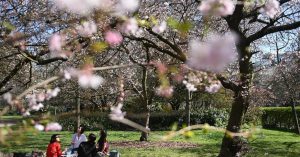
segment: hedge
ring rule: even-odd
[[[263,112],[261,120],[263,129],[264,128],[271,129],[288,130],[290,131],[295,130],[294,124],[294,119],[291,107],[264,107],[260,109],[263,111]],[[297,114],[299,120],[300,111],[300,107],[296,107]]]
[[[105,128],[111,130],[133,130],[133,128],[114,121],[111,121],[108,117],[108,113],[90,112],[85,112],[81,118],[81,124],[86,127],[87,130],[98,130],[101,128]],[[207,109],[206,111],[194,113],[191,114],[191,124],[202,124],[207,123],[214,126],[220,126],[226,124],[227,118],[228,118],[228,114],[226,111],[222,110],[211,109]],[[151,113],[150,120],[150,130],[169,130],[173,124],[178,123],[179,119],[183,119],[184,123],[185,116],[183,112],[175,112],[169,113],[163,112],[159,113],[155,112],[156,113]],[[57,121],[63,126],[63,130],[73,131],[77,123],[77,119],[76,115],[66,115],[64,116],[57,117]],[[137,123],[144,125],[146,115],[144,114],[136,115],[138,114],[127,114],[125,117]]]

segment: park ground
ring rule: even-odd
[[[174,157],[178,156],[196,157],[217,156],[220,146],[221,141],[223,136],[223,132],[210,131],[206,133],[200,130],[196,130],[191,138],[187,139],[185,137],[181,136],[176,137],[168,141],[163,142],[159,139],[168,132],[164,131],[157,131],[151,132],[149,142],[139,142],[138,140],[141,132],[131,131],[108,131],[108,139],[111,143],[110,148],[118,150],[121,154],[122,157]],[[300,136],[296,134],[288,132],[277,131],[261,129],[260,131],[256,133],[253,137],[249,139],[250,147],[250,152],[246,155],[249,157],[260,157],[264,156],[271,157],[300,157]],[[5,152],[32,152],[33,150],[38,151],[45,151],[51,135],[55,133],[61,134],[62,147],[64,148],[68,147],[72,136],[72,132],[62,131],[64,132],[51,132],[29,133],[25,134],[21,143],[16,143],[10,140],[11,146],[0,147],[0,151]],[[86,132],[85,134],[93,133],[91,132]],[[92,132],[94,133],[98,135],[98,132]]]

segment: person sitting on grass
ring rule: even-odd
[[[81,142],[83,142],[87,141],[87,139],[85,135],[83,134],[85,130],[84,127],[80,126],[81,127],[78,127],[76,132],[77,133],[73,134],[72,139],[72,143],[71,141],[72,148],[71,146],[72,150],[71,152],[72,154],[76,151],[77,151],[78,148]]]
[[[100,139],[98,141],[98,145],[97,143],[98,147],[98,153],[99,151],[101,155],[102,153],[102,157],[103,156],[109,155],[109,144],[107,140],[107,133],[102,129],[100,132]]]
[[[88,137],[88,141],[87,142],[83,142],[79,145],[78,152],[78,157],[96,157],[97,153],[96,145],[95,143],[96,137],[95,135],[91,133]]]
[[[61,157],[62,153],[61,148],[59,136],[58,134],[55,134],[51,136],[51,139],[49,144],[47,148],[47,152],[46,156],[49,157]]]

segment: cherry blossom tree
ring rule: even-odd
[[[165,97],[172,97],[173,89],[170,76],[178,74],[175,80],[184,83],[187,89],[193,91],[202,88],[208,92],[216,92],[222,87],[232,90],[234,94],[231,112],[219,156],[242,156],[245,145],[240,135],[242,120],[250,104],[249,98],[253,75],[253,69],[252,57],[257,53],[256,48],[266,37],[276,33],[289,32],[300,27],[299,14],[299,2],[291,0],[246,1],[242,0],[233,1],[229,0],[187,0],[170,2],[166,1],[142,0],[88,0],[84,1],[76,0],[57,0],[43,1],[24,0],[20,1],[9,0],[1,1],[0,16],[2,21],[0,39],[2,49],[1,58],[8,68],[1,70],[0,90],[9,105],[18,107],[22,115],[28,115],[30,111],[43,107],[41,103],[45,100],[56,97],[59,89],[47,87],[51,82],[75,80],[83,89],[99,89],[106,81],[104,75],[100,75],[100,71],[111,69],[128,68],[143,64],[145,81],[148,66],[157,68],[160,84],[156,89],[156,94]],[[122,109],[125,94],[123,83],[115,84],[119,89],[113,89],[119,95],[115,105],[111,107],[110,119],[138,128],[148,134],[148,129],[138,125],[127,119]],[[159,56],[159,61],[143,60],[142,64],[118,65],[130,62],[130,58],[125,59],[119,46],[126,42],[132,43],[125,46],[131,57],[141,52],[143,48],[149,49],[149,54]],[[32,71],[50,63],[55,64],[62,64],[60,71],[55,76],[32,83],[31,78]],[[232,61],[237,61],[238,72],[236,77],[227,77],[224,71]],[[186,64],[187,73],[167,67],[161,65],[180,65]],[[50,123],[43,129],[57,130],[61,129],[57,123]],[[24,77],[30,79],[21,79],[17,76],[23,68]],[[46,87],[36,93],[28,94],[38,87]],[[28,107],[24,107],[24,96],[28,99]],[[17,88],[12,85],[26,84],[24,88]],[[196,79],[189,77],[191,73],[195,73]],[[144,97],[147,90],[143,87]],[[36,128],[42,130],[38,124]],[[9,91],[14,94],[5,93]],[[125,74],[120,70],[120,74]],[[188,79],[183,79],[185,75]],[[147,99],[144,98],[147,105]]]

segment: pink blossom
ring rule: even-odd
[[[62,36],[57,33],[56,33],[52,35],[49,40],[49,49],[52,57],[61,57],[66,58],[70,55],[67,53],[68,52],[63,50],[64,43],[65,45],[65,40]]]
[[[259,10],[264,13],[268,16],[273,19],[273,17],[274,19],[276,15],[279,11],[280,13],[280,3],[276,0],[267,0],[267,1],[264,6],[264,7]]]
[[[162,33],[166,30],[167,26],[167,24],[164,20],[162,23],[156,25],[152,28],[153,32],[158,33],[158,34]]]
[[[93,10],[103,8],[103,6],[107,6],[107,5],[109,1],[107,0],[53,0],[54,3],[57,8],[62,10],[66,10],[73,13],[81,15],[86,15],[90,14]]]
[[[161,86],[156,89],[156,94],[160,96],[170,98],[173,94],[173,87],[171,86]]]
[[[111,109],[111,113],[109,114],[110,118],[110,119],[115,120],[120,120],[124,119],[124,117],[126,114],[126,112],[122,112],[122,110],[121,110],[123,106],[123,105],[124,104],[120,103],[116,106],[112,106]]]
[[[210,93],[215,93],[219,91],[219,90],[222,86],[220,82],[216,83],[210,85],[206,87],[205,88],[206,91]]]
[[[38,102],[43,102],[46,98],[46,94],[44,93],[40,93],[36,95],[36,98]]]
[[[120,32],[116,31],[108,31],[105,33],[105,37],[104,37],[106,41],[109,45],[113,46],[121,44],[121,43],[123,40],[123,38]]]
[[[234,44],[235,40],[232,36],[224,36],[226,37],[218,36],[213,36],[212,40],[207,42],[200,42],[196,40],[192,40],[189,45],[188,58],[186,64],[191,68],[202,71],[209,71],[218,73],[222,71],[225,67],[235,59],[236,55],[236,54],[233,48],[234,48]]]
[[[45,131],[58,131],[62,130],[62,127],[59,123],[55,122],[50,122],[52,123],[48,123],[45,128]]]
[[[164,64],[160,62],[154,61],[153,61],[148,64],[153,65],[154,65],[158,71],[159,74],[165,74],[168,70],[167,66]]]
[[[201,4],[198,9],[205,15],[223,16],[225,16],[232,15],[234,11],[235,7],[235,6],[232,0],[203,0]]]
[[[93,34],[97,32],[97,28],[96,24],[92,21],[87,21],[89,22],[83,22],[82,25],[77,26],[76,29],[78,32],[80,36],[85,37],[89,37],[93,35]]]

